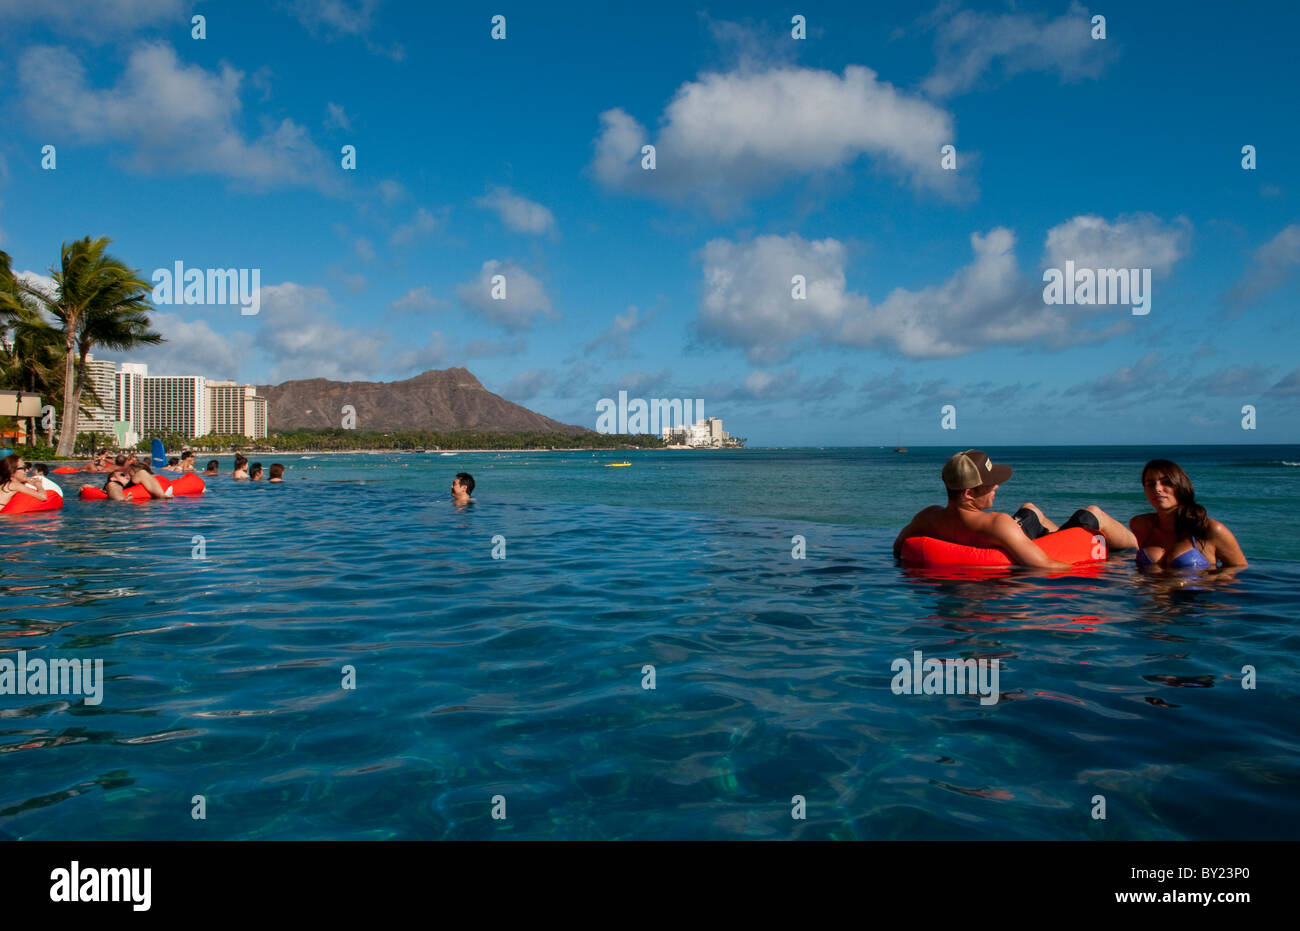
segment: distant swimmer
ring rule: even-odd
[[[30,476],[28,467],[21,457],[11,453],[0,460],[0,508],[4,507],[16,495],[27,495],[42,501],[46,500],[47,493],[39,476]]]
[[[249,478],[248,467],[248,459],[241,454],[236,453],[235,460],[234,469],[232,473],[232,477],[237,480],[245,480]]]
[[[208,461],[202,474],[206,476],[215,476],[219,475],[219,460],[213,459]]]
[[[1138,568],[1152,571],[1248,567],[1248,563],[1234,535],[1222,523],[1210,519],[1205,508],[1196,502],[1194,488],[1190,479],[1178,465],[1168,460],[1156,459],[1147,463],[1142,472],[1143,490],[1155,513],[1136,515],[1130,522],[1138,546],[1136,561]]]
[[[979,547],[1000,547],[1017,564],[1049,569],[1069,569],[1069,565],[1050,558],[1031,541],[1045,534],[1077,526],[1105,535],[1109,548],[1122,549],[1137,545],[1132,533],[1096,506],[1080,509],[1058,528],[1033,503],[1026,503],[1013,515],[995,512],[985,513],[993,504],[997,488],[1012,476],[1012,469],[1004,465],[994,465],[986,454],[979,450],[966,450],[951,457],[943,467],[942,478],[948,494],[947,506],[930,506],[917,513],[894,541],[894,557],[899,558],[902,543],[906,538],[925,536],[954,543]]]
[[[170,457],[168,461],[167,466],[163,469],[166,471],[177,472],[181,471],[180,461],[179,457]]]
[[[285,469],[284,465],[278,463],[274,463],[270,466],[268,483],[280,483],[284,481],[283,476]]]
[[[249,480],[254,482],[261,481],[264,471],[261,463],[253,463],[249,470]]]
[[[461,472],[456,474],[451,485],[452,503],[458,506],[464,506],[473,502],[472,496],[475,486],[475,482],[472,476],[466,472]]]
[[[182,473],[195,472],[195,456],[193,451],[186,450],[181,453],[180,462]]]

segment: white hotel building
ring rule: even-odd
[[[720,447],[729,445],[730,436],[723,430],[721,418],[711,417],[688,426],[673,427],[662,429],[663,441],[670,445],[681,445],[693,447]]]
[[[213,381],[201,376],[150,376],[145,364],[123,363],[115,374],[113,397],[117,420],[128,422],[127,445],[133,445],[144,437],[161,434],[178,434],[194,438],[213,433],[245,436],[251,439],[262,439],[268,435],[267,401],[257,395],[255,386],[238,384],[232,381]],[[112,432],[111,423],[102,432]]]

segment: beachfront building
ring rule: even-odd
[[[733,445],[730,437],[722,428],[721,418],[711,417],[690,425],[666,428],[662,431],[664,444],[686,446],[696,448],[715,448]]]
[[[163,434],[179,434],[193,438],[210,434],[209,403],[206,379],[202,376],[144,376],[143,381],[143,413],[140,432],[144,436]]]
[[[144,389],[144,380],[148,373],[147,364],[129,363],[122,363],[116,375],[116,404],[117,420],[128,423],[124,444],[133,447],[139,442],[143,431],[144,409],[143,403]]]
[[[113,424],[117,407],[116,395],[117,391],[115,366],[113,362],[104,360],[95,360],[92,354],[88,354],[85,363],[86,383],[93,388],[100,403],[93,402],[88,393],[83,393],[83,410],[77,418],[77,432],[82,433],[92,433],[100,435],[112,435]]]
[[[268,431],[266,399],[257,395],[255,385],[240,385],[233,381],[209,381],[207,384],[210,432],[222,435],[242,435],[252,439],[265,439]]]

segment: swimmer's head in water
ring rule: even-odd
[[[1158,511],[1174,510],[1175,532],[1180,539],[1192,538],[1204,540],[1210,533],[1208,514],[1203,506],[1196,502],[1194,487],[1189,477],[1176,463],[1168,460],[1155,459],[1148,462],[1142,472],[1143,489],[1150,504]]]
[[[472,495],[475,487],[475,482],[472,476],[466,472],[461,472],[454,477],[452,485],[452,491],[453,495]]]

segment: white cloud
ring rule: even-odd
[[[1300,266],[1300,225],[1292,224],[1283,229],[1254,253],[1250,266],[1239,282],[1228,292],[1227,301],[1238,313],[1251,303],[1285,284]]]
[[[344,131],[351,131],[351,121],[342,105],[331,102],[327,102],[327,115],[324,124],[327,129],[340,129]]]
[[[435,311],[444,306],[444,302],[433,295],[430,288],[425,285],[418,288],[410,289],[389,305],[391,310],[401,313],[426,313]]]
[[[846,167],[863,154],[910,178],[915,185],[949,193],[956,192],[954,174],[940,168],[940,147],[956,142],[952,116],[936,105],[882,82],[870,68],[849,65],[841,77],[829,71],[789,67],[704,75],[682,86],[660,119],[661,129],[656,139],[621,108],[601,113],[602,131],[595,141],[594,174],[608,188],[677,200],[702,199],[718,214],[735,208],[746,196],[769,192],[789,178]],[[641,169],[641,147],[649,142],[656,146],[656,170]]]
[[[15,273],[15,277],[20,281],[34,288],[51,297],[55,294],[56,288],[54,280],[50,277],[40,273],[25,270]]]
[[[487,209],[493,210],[507,228],[515,232],[530,234],[542,234],[554,229],[555,221],[552,212],[545,206],[515,194],[505,187],[499,187],[494,189],[487,195],[476,200],[476,204]]]
[[[607,350],[611,359],[623,358],[628,354],[630,336],[645,326],[649,318],[649,314],[641,314],[636,306],[629,306],[623,314],[616,314],[608,329],[584,345],[583,352],[590,355],[601,349]]]
[[[443,334],[438,331],[431,331],[427,340],[422,346],[405,349],[392,356],[392,364],[395,370],[400,372],[415,371],[420,372],[446,365],[453,349]]]
[[[527,370],[516,375],[499,393],[504,398],[519,403],[529,400],[537,396],[552,385],[552,377],[549,371],[543,370]]]
[[[911,359],[956,357],[988,346],[1036,344],[1055,348],[1107,338],[1131,328],[1131,320],[1108,305],[1049,306],[1043,302],[1041,281],[1021,274],[1015,255],[1015,235],[1004,227],[969,236],[974,259],[940,283],[915,290],[895,288],[878,304],[846,287],[845,248],[838,240],[805,241],[797,235],[760,237],[741,244],[718,238],[705,246],[699,330],[702,337],[742,349],[754,364],[768,364],[791,356],[806,345],[891,349]],[[1181,254],[1183,230],[1180,224],[1101,224],[1068,222],[1056,228],[1055,246],[1076,248],[1080,257],[1120,262],[1140,255],[1146,264],[1166,271]],[[797,274],[805,276],[807,299],[793,299],[791,278]]]
[[[208,322],[200,317],[185,318],[174,313],[156,312],[150,315],[152,328],[164,337],[165,342],[154,346],[144,346],[125,352],[95,351],[96,357],[119,362],[128,361],[148,364],[150,375],[201,375],[212,380],[241,377],[243,362],[253,342],[252,334],[240,331],[229,337],[216,332]]]
[[[274,362],[268,378],[273,384],[290,379],[323,378],[347,381],[368,379],[384,368],[386,355],[384,341],[372,333],[340,326],[335,320],[336,308],[325,287],[285,283],[261,287],[262,307],[257,319],[261,326],[257,339],[258,346],[268,352]]]
[[[384,179],[378,183],[378,190],[381,198],[385,204],[390,206],[404,199],[406,195],[406,190],[400,183],[392,179]]]
[[[701,336],[744,348],[753,363],[773,362],[788,355],[805,335],[829,339],[845,320],[868,306],[867,298],[846,291],[845,267],[846,257],[844,245],[833,238],[810,242],[794,234],[787,237],[763,236],[742,244],[718,238],[703,247],[704,289],[699,319]],[[792,297],[792,277],[801,274],[806,280],[806,299],[797,300]]]
[[[520,330],[530,326],[535,315],[552,316],[551,303],[541,282],[513,262],[494,260],[485,261],[476,278],[459,286],[456,294],[463,304],[477,311],[490,322],[509,330]],[[505,299],[498,300],[491,297],[494,287],[492,280],[497,274],[505,278]]]
[[[75,55],[64,47],[32,46],[21,53],[17,69],[24,109],[36,126],[84,143],[117,143],[130,147],[129,165],[142,171],[212,174],[263,187],[281,184],[309,186],[330,192],[338,188],[324,154],[311,141],[305,129],[288,119],[269,125],[259,137],[245,137],[238,125],[241,109],[240,90],[244,74],[226,64],[217,73],[182,63],[171,46],[161,42],[142,44],[133,51],[115,87],[100,90],[88,86],[85,69]]]
[[[381,0],[291,0],[289,11],[312,35],[332,40],[342,37],[360,37],[370,52],[385,56],[395,61],[403,61],[404,51],[401,45],[396,43],[390,46],[384,46],[368,37],[374,22],[373,15]]]
[[[376,254],[372,243],[367,239],[363,237],[359,237],[353,241],[352,246],[354,253],[361,259],[368,262],[374,259]]]
[[[1080,215],[1049,230],[1043,259],[1047,267],[1063,268],[1067,260],[1072,260],[1077,268],[1151,268],[1154,275],[1166,275],[1187,252],[1191,233],[1191,224],[1184,216],[1167,223],[1149,213],[1119,216],[1113,223],[1093,215]]]
[[[965,92],[982,83],[987,86],[1028,71],[1056,72],[1064,82],[1099,76],[1115,52],[1114,39],[1096,40],[1091,38],[1091,15],[1081,4],[1073,3],[1067,13],[1054,19],[1031,13],[1012,13],[998,14],[963,10],[949,16],[942,7],[933,17],[937,22],[935,46],[937,66],[922,84],[927,93],[940,97]]]
[[[389,241],[394,245],[407,245],[419,238],[432,232],[437,227],[437,220],[433,214],[424,207],[419,207],[410,221],[398,226],[391,236]]]
[[[113,41],[136,31],[167,23],[184,24],[188,30],[190,6],[181,0],[61,0],[45,3],[34,3],[29,0],[0,0],[0,22],[32,21],[42,23],[58,34],[71,35],[97,43]]]

